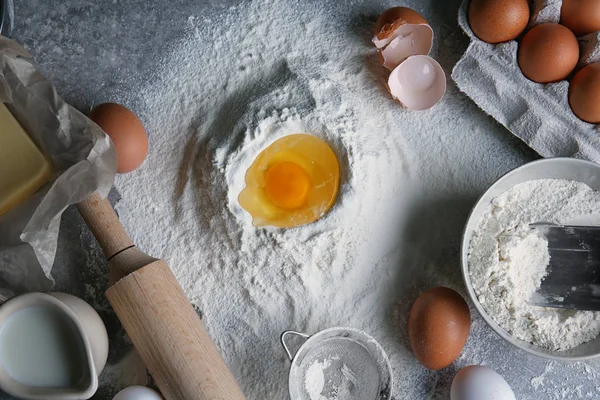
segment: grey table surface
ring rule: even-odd
[[[79,110],[86,112],[95,104],[119,97],[120,91],[133,89],[148,76],[160,58],[160,54],[168,44],[183,35],[184,23],[190,15],[217,14],[240,0],[222,0],[218,2],[207,0],[116,0],[112,1],[92,0],[65,0],[58,2],[43,0],[16,0],[14,38],[31,52],[43,72],[55,85],[62,96]],[[107,264],[76,210],[72,206],[63,215],[57,255],[54,267],[57,290],[72,293],[95,305],[105,322],[111,339],[109,364],[117,363],[131,348],[124,338],[124,331],[103,296],[107,283]],[[568,392],[564,398],[575,398],[591,393],[598,395],[585,398],[600,398],[596,385],[584,372],[588,365],[573,367],[560,365],[552,367],[554,380],[563,380],[573,387],[579,387],[578,391]],[[458,36],[456,13],[461,0],[412,0],[398,3],[417,5],[421,9],[428,9],[437,21]],[[524,159],[533,159],[537,156],[499,125],[492,125],[499,136],[510,142]],[[440,61],[445,68],[450,69],[466,48],[468,41],[465,36],[462,48],[440,49]],[[514,362],[525,363],[529,369],[541,373],[548,369],[548,361],[523,354]],[[531,382],[524,382],[515,388],[519,398],[549,398],[544,394],[537,394]],[[115,393],[115,385],[104,383],[93,399],[111,399]],[[390,1],[364,1],[374,13],[391,5]],[[499,354],[508,350],[509,344],[499,340],[488,350]],[[113,192],[110,197],[113,202],[118,199],[118,193]],[[5,394],[0,394],[0,400],[13,398]]]

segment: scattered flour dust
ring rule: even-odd
[[[248,399],[287,399],[287,376],[290,366],[277,339],[283,330],[294,329],[313,333],[332,326],[354,326],[385,341],[382,321],[394,302],[390,277],[398,265],[393,257],[403,216],[403,206],[409,202],[414,184],[407,166],[412,158],[394,117],[381,104],[400,112],[400,106],[382,95],[365,68],[365,60],[374,57],[371,46],[329,41],[338,27],[323,14],[295,2],[281,1],[277,4],[259,1],[220,18],[223,29],[207,29],[208,22],[197,16],[188,21],[193,36],[167,58],[157,81],[145,89],[140,115],[150,133],[150,152],[144,165],[134,173],[118,176],[115,186],[122,197],[116,207],[122,222],[138,246],[148,253],[168,260],[181,285],[197,308]],[[253,228],[250,215],[240,207],[237,198],[244,187],[246,170],[265,147],[284,135],[306,132],[318,136],[330,144],[341,164],[341,185],[335,206],[320,221],[295,229]],[[213,43],[201,53],[196,51],[199,43]],[[399,343],[397,333],[386,340]],[[298,16],[291,24],[287,12]]]
[[[567,224],[582,220],[594,225],[600,214],[600,194],[581,182],[558,180],[534,180],[517,185],[494,199],[480,221],[471,238],[469,259],[470,273],[474,288],[483,307],[498,324],[517,338],[551,350],[569,350],[600,335],[600,312],[578,311],[541,308],[529,305],[527,301],[540,286],[550,259],[547,241],[529,227],[529,223],[544,222]]]
[[[528,156],[507,133],[499,134],[497,125],[450,85],[445,98],[432,110],[417,113],[404,111],[385,91],[386,73],[379,63],[370,40],[376,15],[396,3],[274,0],[253,0],[215,16],[191,16],[186,23],[188,34],[169,49],[153,76],[124,102],[137,111],[149,131],[150,149],[146,162],[135,172],[118,176],[115,184],[121,198],[116,207],[122,222],[138,246],[149,254],[166,259],[209,330],[248,399],[288,399],[287,377],[291,366],[277,338],[288,328],[311,334],[333,326],[349,326],[369,332],[388,353],[395,378],[393,392],[406,399],[448,398],[453,369],[432,373],[416,363],[407,339],[407,320],[410,305],[422,290],[443,285],[463,291],[459,265],[460,232],[473,201],[485,188],[493,177],[525,162]],[[340,160],[342,177],[338,198],[332,210],[316,223],[294,229],[256,229],[237,201],[247,169],[261,150],[283,135],[301,132],[315,134],[330,144]],[[501,369],[523,356],[498,338],[475,314],[471,336],[457,367],[479,362]],[[439,27],[445,31],[442,48],[459,53],[464,39],[453,17]],[[514,383],[524,371],[504,369]],[[431,55],[437,56],[438,40]],[[444,67],[451,68],[446,54]],[[486,168],[472,168],[485,162]]]

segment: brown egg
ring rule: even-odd
[[[89,115],[89,118],[102,128],[108,135],[111,139],[115,147],[118,165],[117,172],[122,173],[131,172],[141,165],[146,157],[148,150],[148,137],[145,129],[142,123],[134,113],[124,106],[114,103],[106,103],[96,106]]]
[[[397,27],[395,23],[422,24],[428,24],[422,15],[412,9],[405,7],[393,7],[383,12],[378,18],[375,24],[374,31],[374,35],[381,39],[385,38],[394,32],[396,27]],[[381,30],[385,27],[384,31]]]
[[[600,31],[600,0],[563,0],[561,12],[561,23],[570,29],[578,36],[582,36],[596,31]]]
[[[574,34],[567,28],[561,25],[552,23],[545,23],[536,26],[526,33],[519,45],[518,54],[518,62],[521,70],[526,77],[533,81],[541,83],[547,83],[556,82],[565,79],[575,68],[579,59],[579,44]]]
[[[600,63],[594,63],[583,68],[575,74],[570,84],[569,93],[569,101],[571,108],[576,115],[584,121],[595,124],[600,124]]]
[[[427,368],[435,370],[447,367],[458,357],[467,341],[471,323],[469,307],[463,298],[454,290],[444,287],[437,287],[421,294],[412,306],[409,318],[409,337],[412,349],[418,361]]]
[[[471,29],[478,38],[488,43],[495,44],[512,40],[516,38],[525,30],[530,18],[530,10],[528,0],[471,0],[468,11],[468,18]]]

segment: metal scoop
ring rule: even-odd
[[[538,306],[557,308],[600,311],[600,227],[580,226],[568,226],[545,223],[537,223],[529,226],[535,229],[547,239],[550,256],[550,262],[547,268],[547,275],[542,282],[540,287],[528,303]]]

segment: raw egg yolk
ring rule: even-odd
[[[247,171],[245,176],[246,186],[238,195],[239,205],[252,216],[252,221],[255,226],[272,226],[282,228],[293,228],[316,221],[327,213],[334,203],[338,191],[340,176],[339,163],[335,153],[326,142],[310,134],[291,134],[276,140],[259,153]]]
[[[265,178],[265,191],[269,199],[277,206],[286,209],[298,209],[306,204],[309,191],[311,187],[311,180],[309,175],[302,167],[295,163],[290,161],[283,161],[275,164],[268,169]]]

